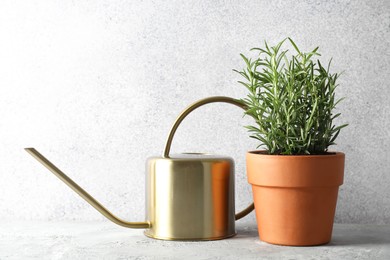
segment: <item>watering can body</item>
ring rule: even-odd
[[[147,159],[146,166],[146,220],[141,222],[129,222],[121,219],[114,215],[41,154],[33,148],[24,148],[29,153],[102,214],[110,220],[119,225],[131,228],[144,228],[146,236],[158,239],[171,240],[213,240],[227,238],[235,235],[235,220],[242,218],[254,209],[253,203],[248,207],[239,213],[235,215],[234,162],[231,157],[197,153],[190,153],[172,156],[169,153],[174,134],[181,122],[191,111],[207,103],[220,102],[230,103],[243,108],[241,103],[231,98],[223,97],[211,97],[196,102],[183,111],[173,125],[167,140],[163,155],[159,157],[152,157]]]
[[[146,219],[152,223],[151,227],[145,231],[145,235],[153,238],[183,240],[210,240],[226,238],[235,235],[235,214],[234,191],[234,161],[228,157],[199,154],[184,154],[166,158],[160,157],[148,158],[146,166],[147,170],[146,183]]]

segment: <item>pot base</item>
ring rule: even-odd
[[[259,227],[259,235],[261,240],[269,243],[283,245],[304,246],[324,244],[329,242],[332,234],[333,222],[338,191],[338,187],[294,188],[274,188],[257,186],[253,186],[253,193],[256,206],[265,210],[260,210],[256,211],[256,216]]]
[[[266,243],[269,244],[270,244],[278,246],[283,246],[300,247],[304,247],[319,246],[326,245],[330,243],[330,240],[326,242],[317,244],[306,244],[302,245],[290,244],[281,244],[276,242],[266,241],[265,241],[260,238],[261,241]]]

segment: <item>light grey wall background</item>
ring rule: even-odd
[[[321,45],[322,61],[327,62],[333,56],[333,71],[346,71],[340,79],[339,95],[348,97],[338,109],[343,113],[341,120],[351,125],[341,133],[336,149],[347,154],[345,182],[340,191],[336,221],[344,223],[390,223],[390,122],[389,81],[390,1],[379,1],[85,1],[0,1],[0,219],[73,220],[104,219],[100,215],[27,154],[22,147],[35,146],[112,211],[129,220],[142,220],[144,216],[144,164],[147,157],[161,154],[169,128],[179,112],[189,104],[201,98],[214,95],[224,95],[239,98],[247,93],[236,81],[240,78],[231,69],[244,67],[238,54],[261,44],[266,38],[272,45],[290,35],[305,51]],[[251,120],[241,118],[242,112],[237,108],[221,104],[204,107],[190,115],[178,131],[173,147],[174,152],[193,151],[206,151],[233,156],[236,161],[236,192],[237,208],[243,208],[251,199],[250,187],[246,182],[244,156],[246,151],[256,149],[256,143],[249,139],[243,126]]]

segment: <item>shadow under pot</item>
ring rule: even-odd
[[[261,240],[273,244],[295,246],[304,246],[317,245],[329,243],[331,239],[339,186],[343,184],[345,154],[339,152],[335,152],[324,155],[270,155],[263,151],[254,151],[246,153],[248,181],[252,186],[259,235]]]

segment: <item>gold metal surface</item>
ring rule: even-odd
[[[47,168],[56,176],[61,180],[80,196],[108,219],[117,224],[125,227],[132,228],[148,228],[151,226],[149,222],[128,222],[123,220],[119,218],[114,215],[97,201],[89,194],[59,169],[41,154],[37,150],[33,148],[25,148],[26,151]]]
[[[216,96],[207,98],[198,101],[187,107],[178,117],[175,121],[168,136],[165,147],[163,155],[164,158],[169,158],[169,154],[174,135],[177,129],[186,116],[190,113],[197,108],[206,104],[219,102],[220,103],[227,103],[232,104],[246,110],[247,107],[241,102],[235,99],[229,97],[219,96]],[[238,220],[244,217],[254,210],[254,202],[246,208],[240,212],[235,215],[235,220]]]
[[[235,220],[238,220],[244,217],[254,210],[254,203],[251,204],[246,208],[240,212],[236,214],[235,215]]]
[[[146,201],[146,218],[154,225],[145,231],[145,235],[155,238],[174,240],[210,240],[226,238],[235,235],[234,176],[234,161],[230,158],[226,157],[203,155],[186,155],[186,157],[177,157],[163,158],[159,157],[149,158],[147,162]]]
[[[235,215],[234,190],[234,160],[228,157],[204,154],[184,154],[170,157],[169,152],[174,135],[182,120],[193,110],[205,104],[216,102],[223,102],[232,104],[245,109],[244,105],[235,99],[224,97],[211,97],[199,101],[191,105],[182,112],[174,123],[167,139],[163,157],[155,157],[147,159],[146,172],[146,222],[127,222],[115,216],[41,154],[33,148],[24,149],[109,220],[121,226],[133,228],[146,228],[145,235],[154,238],[168,240],[211,240],[227,238],[235,235],[235,220],[242,218],[254,209],[254,203],[239,213]]]
[[[164,159],[165,158],[169,158],[169,154],[173,138],[176,131],[178,127],[186,116],[191,113],[191,112],[197,108],[206,104],[218,102],[229,103],[239,107],[245,110],[246,110],[246,106],[244,104],[237,100],[229,97],[219,96],[215,96],[213,97],[206,98],[198,101],[187,107],[178,117],[175,121],[168,136],[163,154]]]
[[[235,221],[247,215],[254,209],[254,203],[235,215],[234,190],[234,160],[228,157],[199,154],[187,154],[179,156],[170,156],[169,152],[174,135],[177,129],[186,116],[195,109],[208,103],[221,102],[229,103],[245,109],[242,103],[234,99],[226,97],[211,97],[200,100],[186,108],[179,116],[174,123],[168,136],[162,159],[161,157],[149,158],[147,162],[146,199],[146,218],[154,225],[145,231],[145,235],[153,238],[169,240],[213,240],[227,238],[235,235]]]

